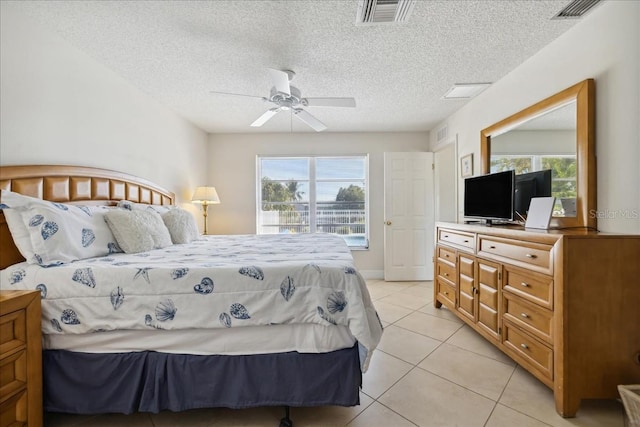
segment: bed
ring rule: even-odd
[[[177,411],[209,407],[245,408],[259,406],[281,406],[288,407],[332,405],[351,406],[359,404],[359,390],[371,356],[382,335],[382,327],[363,280],[343,239],[332,235],[203,236],[191,242],[167,246],[143,252],[123,253],[110,243],[108,253],[65,262],[39,255],[27,262],[18,249],[4,214],[0,214],[0,289],[36,289],[42,293],[44,411],[84,414]],[[139,206],[168,209],[174,205],[174,194],[140,178],[104,169],[70,166],[0,166],[0,187],[5,195],[14,193],[51,201],[57,209],[84,211],[88,215],[103,210],[113,213],[124,200]],[[33,215],[26,226],[36,227],[44,240],[59,229],[40,215]],[[83,230],[81,243],[90,245],[102,236]]]

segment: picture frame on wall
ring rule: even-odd
[[[461,177],[464,178],[473,176],[473,152],[462,157],[461,158]]]

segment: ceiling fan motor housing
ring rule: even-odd
[[[279,92],[274,85],[271,89],[269,98],[266,100],[275,104],[284,109],[290,109],[299,106],[304,105],[303,98],[301,98],[301,94],[300,90],[293,86],[290,86],[290,95],[280,92]]]

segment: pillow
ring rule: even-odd
[[[189,243],[199,237],[199,232],[194,218],[192,214],[180,208],[174,208],[161,215],[162,219],[170,234],[172,242],[175,244],[180,244]]]
[[[22,220],[21,211],[31,203],[36,203],[45,204],[43,200],[37,198],[26,196],[3,189],[0,193],[0,203],[9,229],[14,242],[18,250],[21,254],[28,262],[35,263],[34,251],[31,242],[29,230]]]
[[[129,201],[125,200],[120,200],[117,204],[118,207],[129,210],[152,210],[160,214],[165,213],[173,208],[173,206],[163,205],[155,205],[139,203]]]
[[[104,217],[109,208],[104,206],[91,206],[73,205],[51,202],[7,191],[2,191],[2,203],[9,208],[4,210],[5,217],[17,248],[29,263],[35,263],[45,266],[57,265],[81,259],[107,255],[116,252],[121,252],[111,231],[105,221]]]
[[[21,214],[23,222],[28,228],[36,262],[41,265],[46,266],[62,264],[81,259],[103,256],[121,251],[112,232],[105,222],[105,214],[109,211],[109,207],[69,205],[48,202],[44,204],[34,204],[22,209]]]
[[[126,253],[137,253],[165,247],[172,244],[171,237],[160,215],[156,212],[152,210],[137,210],[115,209],[108,212],[105,218],[119,245]]]

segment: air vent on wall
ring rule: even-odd
[[[575,19],[580,18],[595,6],[602,1],[600,0],[574,0],[570,3],[551,19]]]
[[[442,142],[447,139],[448,135],[448,125],[445,124],[442,128],[438,129],[436,135],[436,142],[438,143]]]
[[[375,24],[395,22],[405,22],[409,17],[417,0],[360,0],[358,4],[358,10],[356,20],[356,24]]]

